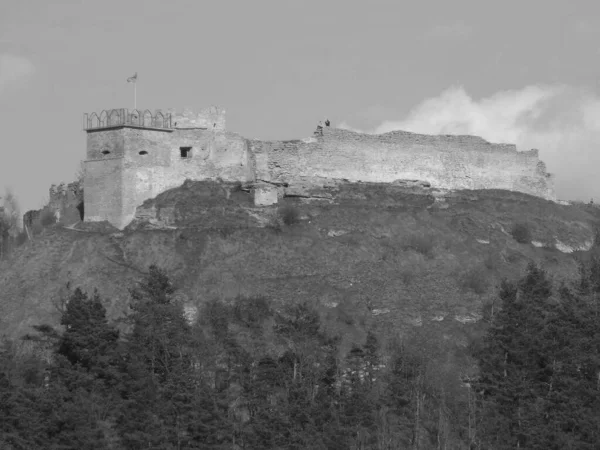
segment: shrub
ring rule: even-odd
[[[532,238],[531,231],[527,223],[516,223],[513,227],[511,231],[511,236],[519,243],[526,244],[530,243]]]
[[[231,188],[231,193],[241,192],[245,192],[243,183],[239,181],[237,182],[235,182]]]
[[[408,249],[413,250],[423,255],[427,258],[433,258],[434,241],[433,236],[419,233],[415,233],[407,237],[403,246],[405,250]]]
[[[39,219],[39,223],[44,227],[46,227],[52,225],[56,223],[56,217],[53,211],[52,211],[48,209],[44,209],[41,213]]]
[[[271,308],[270,303],[266,298],[259,296],[246,298],[238,297],[233,306],[233,317],[239,322],[250,328],[255,328],[259,327],[262,321],[272,316],[273,312]]]
[[[30,228],[31,234],[35,236],[40,234],[43,230],[43,226],[41,225],[39,221],[35,221],[31,226]]]
[[[279,209],[279,214],[284,224],[288,226],[298,223],[300,220],[300,213],[298,209],[292,205],[285,205]]]
[[[594,229],[594,236],[593,241],[592,248],[600,248],[600,228],[599,226],[595,226]]]
[[[224,239],[226,239],[232,235],[236,230],[236,228],[234,227],[221,227],[219,228],[218,229],[219,235]]]
[[[17,235],[16,240],[16,245],[19,246],[23,245],[28,239],[28,236],[25,230],[23,230]]]
[[[550,250],[552,250],[556,248],[555,239],[551,236],[546,236],[541,240],[542,246],[542,248]]]
[[[483,295],[487,292],[489,285],[487,274],[483,268],[477,266],[472,268],[471,268],[462,273],[459,279],[460,285],[464,290],[470,290],[479,295]]]
[[[408,286],[412,284],[415,278],[416,274],[415,275],[415,270],[411,268],[408,268],[401,270],[399,275],[401,280],[405,286]]]
[[[84,220],[84,203],[82,200],[76,207],[79,212],[81,222],[82,221]]]
[[[519,262],[522,258],[522,255],[518,252],[508,249],[505,253],[504,251],[504,256],[506,261],[511,264]]]
[[[276,233],[281,233],[282,229],[279,217],[275,215],[268,220],[264,227],[272,230]]]
[[[499,261],[497,256],[491,252],[489,252],[486,256],[484,260],[484,265],[488,270],[492,270],[492,271],[497,269]]]

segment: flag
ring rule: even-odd
[[[137,71],[134,75],[134,76],[128,78],[127,80],[128,84],[130,82],[134,82],[134,84],[137,80]]]

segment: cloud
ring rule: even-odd
[[[0,54],[0,92],[7,86],[21,79],[31,76],[34,72],[35,68],[31,61],[23,57],[10,54]]]
[[[471,27],[461,22],[455,22],[457,23],[445,24],[441,24],[433,26],[426,30],[423,36],[423,38],[427,40],[436,39],[462,39],[467,37],[471,35],[472,31]]]
[[[414,108],[405,118],[398,120],[386,120],[374,129],[365,131],[371,133],[383,133],[394,130],[402,130],[425,134],[461,134],[476,135],[494,143],[515,143],[519,150],[539,149],[541,158],[546,162],[549,171],[556,175],[556,187],[559,198],[588,200],[592,197],[600,198],[600,184],[597,180],[600,164],[600,97],[587,89],[563,85],[533,85],[517,90],[502,91],[481,99],[475,99],[468,94],[463,87],[451,87],[436,97],[426,99]],[[344,122],[338,126],[356,131],[361,131]]]

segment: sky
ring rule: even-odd
[[[82,129],[82,113],[133,106],[133,86],[125,81],[137,71],[137,107],[142,108],[202,108],[215,104],[227,110],[227,128],[251,139],[295,139],[310,136],[319,120],[330,119],[333,125],[376,134],[396,129],[432,134],[477,134],[492,142],[516,143],[520,151],[537,147],[550,172],[555,173],[559,199],[600,199],[599,163],[600,123],[600,6],[597,2],[532,0],[426,2],[322,0],[217,0],[36,0],[0,1],[0,190],[9,187],[19,199],[23,211],[42,207],[52,183],[71,182],[85,154],[85,133]]]

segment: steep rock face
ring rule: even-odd
[[[398,331],[430,321],[442,324],[469,324],[482,318],[482,306],[495,296],[493,286],[502,276],[517,277],[530,260],[538,261],[558,279],[577,274],[575,256],[556,250],[515,243],[508,231],[515,222],[528,221],[534,239],[541,242],[558,241],[575,248],[591,241],[597,217],[577,207],[562,205],[526,195],[501,191],[445,192],[407,184],[346,183],[324,188],[318,197],[290,192],[291,197],[282,197],[279,206],[255,207],[249,185],[207,182],[190,182],[144,203],[131,226],[122,232],[83,225],[77,230],[55,227],[18,250],[10,261],[0,262],[0,330],[13,337],[30,332],[33,324],[58,321],[60,301],[66,294],[66,282],[90,291],[97,287],[112,318],[117,317],[128,309],[128,287],[133,286],[152,263],[165,268],[179,288],[179,297],[189,311],[196,311],[210,298],[233,302],[238,295],[265,295],[277,305],[305,301],[318,305],[328,326],[339,329],[348,339],[370,326]],[[283,222],[285,207],[296,211],[289,226]]]

